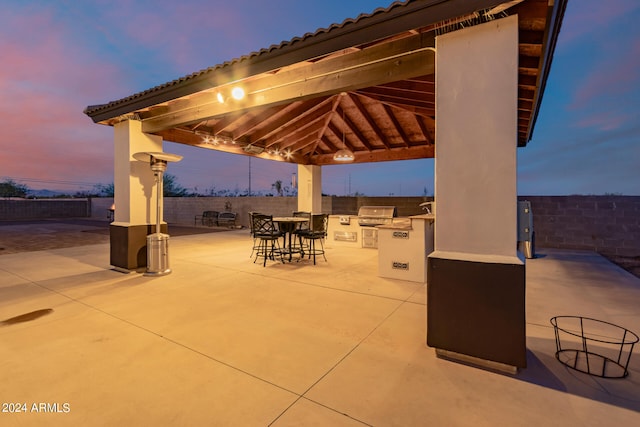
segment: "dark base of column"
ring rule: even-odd
[[[458,354],[481,360],[522,368],[526,367],[525,283],[525,265],[475,262],[430,257],[428,261],[427,300],[427,345],[450,354]]]
[[[147,235],[155,232],[155,225],[150,224],[142,225],[121,225],[112,223],[110,226],[110,264],[117,269],[125,271],[132,271],[144,270],[147,265]],[[161,232],[167,233],[167,224],[161,224]]]

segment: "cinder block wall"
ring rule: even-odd
[[[193,226],[195,216],[200,215],[205,211],[216,211],[220,212],[229,211],[237,213],[237,224],[249,227],[248,218],[248,212],[253,211],[267,213],[278,216],[290,215],[293,211],[297,210],[297,199],[293,197],[187,197],[181,198],[165,197],[164,202],[164,220],[171,224]],[[97,219],[106,218],[109,209],[113,203],[113,198],[92,199],[92,210],[91,217]],[[331,197],[323,197],[322,204],[322,212],[331,213]]]
[[[195,197],[191,198],[164,198],[165,205],[164,218],[168,223],[194,226],[194,216],[203,214],[203,211],[216,211],[221,212],[228,211],[237,213],[236,224],[249,227],[249,218],[248,213],[252,211],[271,214],[275,216],[281,216],[290,215],[293,211],[297,210],[297,198],[293,197]]]
[[[332,201],[333,211],[328,213],[341,214],[357,215],[358,211],[361,206],[396,206],[398,216],[408,216],[421,214],[425,212],[418,206],[423,202],[428,201],[432,201],[434,197],[367,197],[363,196],[353,197],[335,197],[331,197]]]
[[[518,199],[531,201],[532,206],[536,247],[590,250],[598,252],[628,256],[640,256],[640,196],[523,196]]]
[[[91,215],[90,215],[92,219],[109,219],[109,210],[112,206],[114,202],[114,198],[92,198],[91,201]]]
[[[194,225],[194,217],[208,210],[222,212],[226,210],[237,213],[237,224],[249,227],[249,218],[248,213],[252,211],[271,214],[275,216],[287,216],[297,209],[297,199],[293,197],[198,197],[196,198],[164,198],[164,220],[170,223],[185,225]],[[322,212],[330,214],[345,214],[356,215],[360,207],[366,205],[378,205],[397,206],[398,216],[405,216],[423,213],[419,205],[422,201],[433,200],[429,197],[340,197],[324,196],[322,200]]]
[[[30,200],[17,199],[15,200],[0,200],[0,220],[26,220],[35,219],[58,218],[86,217],[90,216],[91,210],[90,202],[86,199],[46,199]]]

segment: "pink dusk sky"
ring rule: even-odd
[[[80,1],[48,0],[4,0],[0,17],[0,181],[11,179],[32,189],[52,189],[70,192],[91,190],[95,185],[113,183],[113,128],[95,124],[83,113],[84,107],[119,99],[240,56],[391,4],[382,0],[265,1],[245,0],[226,1],[210,0],[92,0]],[[518,153],[518,194],[525,195],[603,194],[640,195],[640,2],[636,0],[569,0],[541,110],[531,142]],[[184,155],[184,161],[169,166],[181,186],[204,193],[212,189],[247,190],[250,170],[252,191],[268,190],[277,179],[289,186],[295,165],[253,159],[250,168],[248,158],[165,142],[165,151]],[[323,192],[327,194],[410,195],[433,194],[433,159],[323,167]]]

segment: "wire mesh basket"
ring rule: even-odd
[[[549,319],[554,328],[556,343],[556,358],[566,366],[581,372],[605,378],[625,378],[628,374],[628,366],[634,346],[639,340],[638,335],[622,327],[611,323],[590,318],[575,316],[557,316]]]

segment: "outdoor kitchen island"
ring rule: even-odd
[[[408,217],[401,221],[395,220],[390,224],[377,226],[378,232],[378,276],[383,277],[425,283],[427,279],[427,258],[434,248],[434,230],[435,214],[424,214]]]
[[[329,242],[338,246],[346,246],[368,248],[378,248],[378,231],[376,227],[380,225],[390,224],[397,220],[397,210],[395,206],[361,206],[358,211],[358,215],[330,215],[328,222],[328,238]]]
[[[378,249],[378,276],[383,277],[425,283],[427,275],[427,258],[434,248],[434,230],[435,214],[424,214],[406,217],[393,217],[384,223],[373,226],[363,225],[359,220],[360,216],[350,215],[329,215],[327,243],[336,246],[349,246],[355,248]]]

